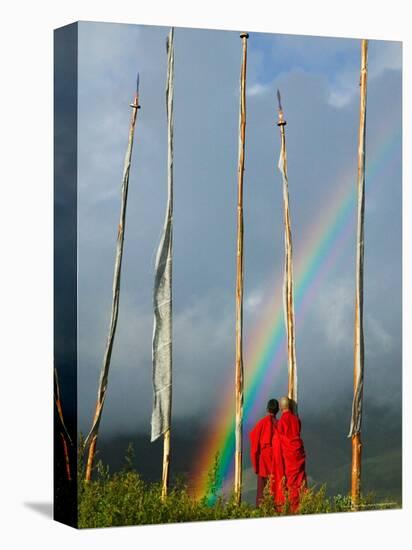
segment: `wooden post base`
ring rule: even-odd
[[[85,478],[86,481],[90,481],[91,479],[92,472],[97,442],[97,435],[95,435],[92,440],[89,449],[87,462]]]
[[[351,480],[351,489],[352,509],[356,510],[358,509],[361,491],[361,456],[362,446],[360,434],[359,432],[352,437],[352,457]]]

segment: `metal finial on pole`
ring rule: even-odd
[[[287,124],[285,120],[284,119],[283,109],[281,103],[281,97],[280,92],[281,91],[277,90],[278,110],[278,121],[277,125],[280,126],[284,125],[283,126]]]
[[[139,104],[139,90],[140,76],[138,71],[137,75],[136,84],[136,88],[135,97],[133,103],[130,104],[130,107],[137,109],[140,109],[141,107]]]
[[[243,421],[243,391],[244,383],[243,360],[243,352],[242,348],[243,342],[243,235],[244,231],[243,212],[243,188],[245,141],[246,115],[246,79],[247,45],[248,34],[244,32],[240,34],[242,41],[242,60],[240,82],[239,138],[238,177],[237,225],[237,259],[236,282],[236,354],[235,377],[235,463],[234,486],[235,498],[238,505],[241,501],[242,473],[242,443]]]

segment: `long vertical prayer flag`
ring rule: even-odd
[[[137,75],[136,91],[134,101],[130,106],[132,110],[128,142],[124,163],[121,193],[121,204],[120,219],[118,227],[112,293],[112,305],[109,329],[101,372],[98,390],[94,417],[92,427],[85,441],[85,445],[90,444],[86,469],[86,479],[90,481],[96,447],[98,431],[105,399],[106,395],[111,358],[118,317],[120,293],[120,280],[123,250],[129,178],[137,113],[139,107],[139,75]]]
[[[360,103],[360,115],[358,145],[357,207],[357,232],[356,255],[356,289],[355,312],[354,341],[354,393],[350,429],[348,437],[352,438],[351,494],[353,507],[357,506],[360,495],[361,463],[361,451],[362,447],[361,438],[362,404],[363,396],[364,358],[363,307],[364,246],[364,221],[365,199],[365,154],[366,120],[367,78],[367,62],[368,44],[367,40],[362,40],[361,47]]]
[[[367,82],[367,40],[362,41],[361,77],[360,84],[361,88],[360,101],[360,113],[358,157],[357,205],[357,233],[356,256],[356,291],[355,314],[354,353],[354,395],[352,407],[352,411],[349,438],[359,432],[361,428],[364,361],[363,307],[363,275],[364,253],[364,219],[365,197],[365,148],[366,126],[366,104]]]
[[[236,268],[236,347],[235,370],[235,456],[234,489],[236,501],[239,505],[241,500],[243,447],[242,443],[243,427],[244,370],[243,365],[243,245],[244,231],[243,208],[243,188],[245,145],[246,113],[246,80],[247,46],[248,33],[242,32],[240,36],[242,40],[242,59],[240,81],[239,133],[238,158],[238,186],[237,209],[237,245]]]
[[[173,218],[173,92],[174,58],[173,38],[174,32],[172,27],[167,40],[167,72],[166,95],[167,127],[168,159],[167,182],[167,204],[163,231],[156,257],[154,291],[154,325],[152,346],[154,399],[151,423],[151,441],[157,440],[161,435],[165,435],[163,482],[167,485],[168,464],[169,460],[168,455],[170,440],[171,408],[172,392],[172,240]]]
[[[278,167],[282,175],[283,189],[284,213],[284,227],[285,231],[284,235],[285,253],[284,276],[283,294],[284,304],[284,312],[287,337],[288,367],[288,396],[297,406],[297,372],[295,342],[294,292],[293,287],[292,246],[291,222],[290,217],[287,166],[287,159],[285,129],[286,123],[284,118],[279,89],[277,92],[279,112],[278,113],[278,125],[280,129],[281,139],[281,147]]]

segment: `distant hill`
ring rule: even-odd
[[[392,501],[402,504],[402,452],[399,447],[398,449],[390,450],[383,454],[366,458],[362,462],[362,490],[364,494],[370,492],[374,493],[378,501]],[[324,475],[318,479],[314,479],[314,482],[319,484],[326,483],[329,495],[341,493],[342,494],[347,492],[350,485],[350,461],[344,465],[334,469],[325,470]]]
[[[383,407],[373,407],[370,403],[363,421],[362,434],[363,449],[362,466],[362,492],[373,491],[378,499],[395,501],[401,504],[402,496],[402,438],[400,416],[395,414],[389,415]],[[309,416],[302,419],[302,432],[307,458],[307,472],[310,481],[319,485],[326,483],[328,494],[348,494],[350,482],[351,441],[347,437],[348,417],[342,414],[342,408],[337,405],[327,415]],[[135,467],[146,481],[159,481],[161,476],[162,460],[162,439],[150,444],[149,433],[133,433],[99,438],[98,455],[110,468],[111,473],[121,469],[125,462],[124,457],[129,442],[133,442],[136,456]],[[192,481],[191,477],[198,467],[197,461],[199,452],[207,432],[205,428],[194,420],[174,423],[172,434],[171,476],[185,476],[190,485]],[[255,502],[256,479],[250,465],[247,429],[245,429],[244,466],[244,499],[250,502]],[[198,472],[205,476],[207,472]]]

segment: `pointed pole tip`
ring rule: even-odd
[[[169,33],[166,38],[166,50],[168,53],[170,45],[173,40],[174,36],[174,27],[170,27]]]
[[[278,106],[280,111],[282,110],[281,101],[281,97],[279,89],[277,89],[277,94]]]
[[[136,87],[135,96],[133,102],[129,106],[135,109],[140,109],[140,105],[138,104],[139,96],[139,88],[140,78],[140,74],[141,73],[137,72],[136,83]]]
[[[281,97],[279,89],[277,89],[278,110],[278,120],[277,125],[280,126],[285,126],[286,124],[286,120],[285,122],[283,110],[281,102]]]

